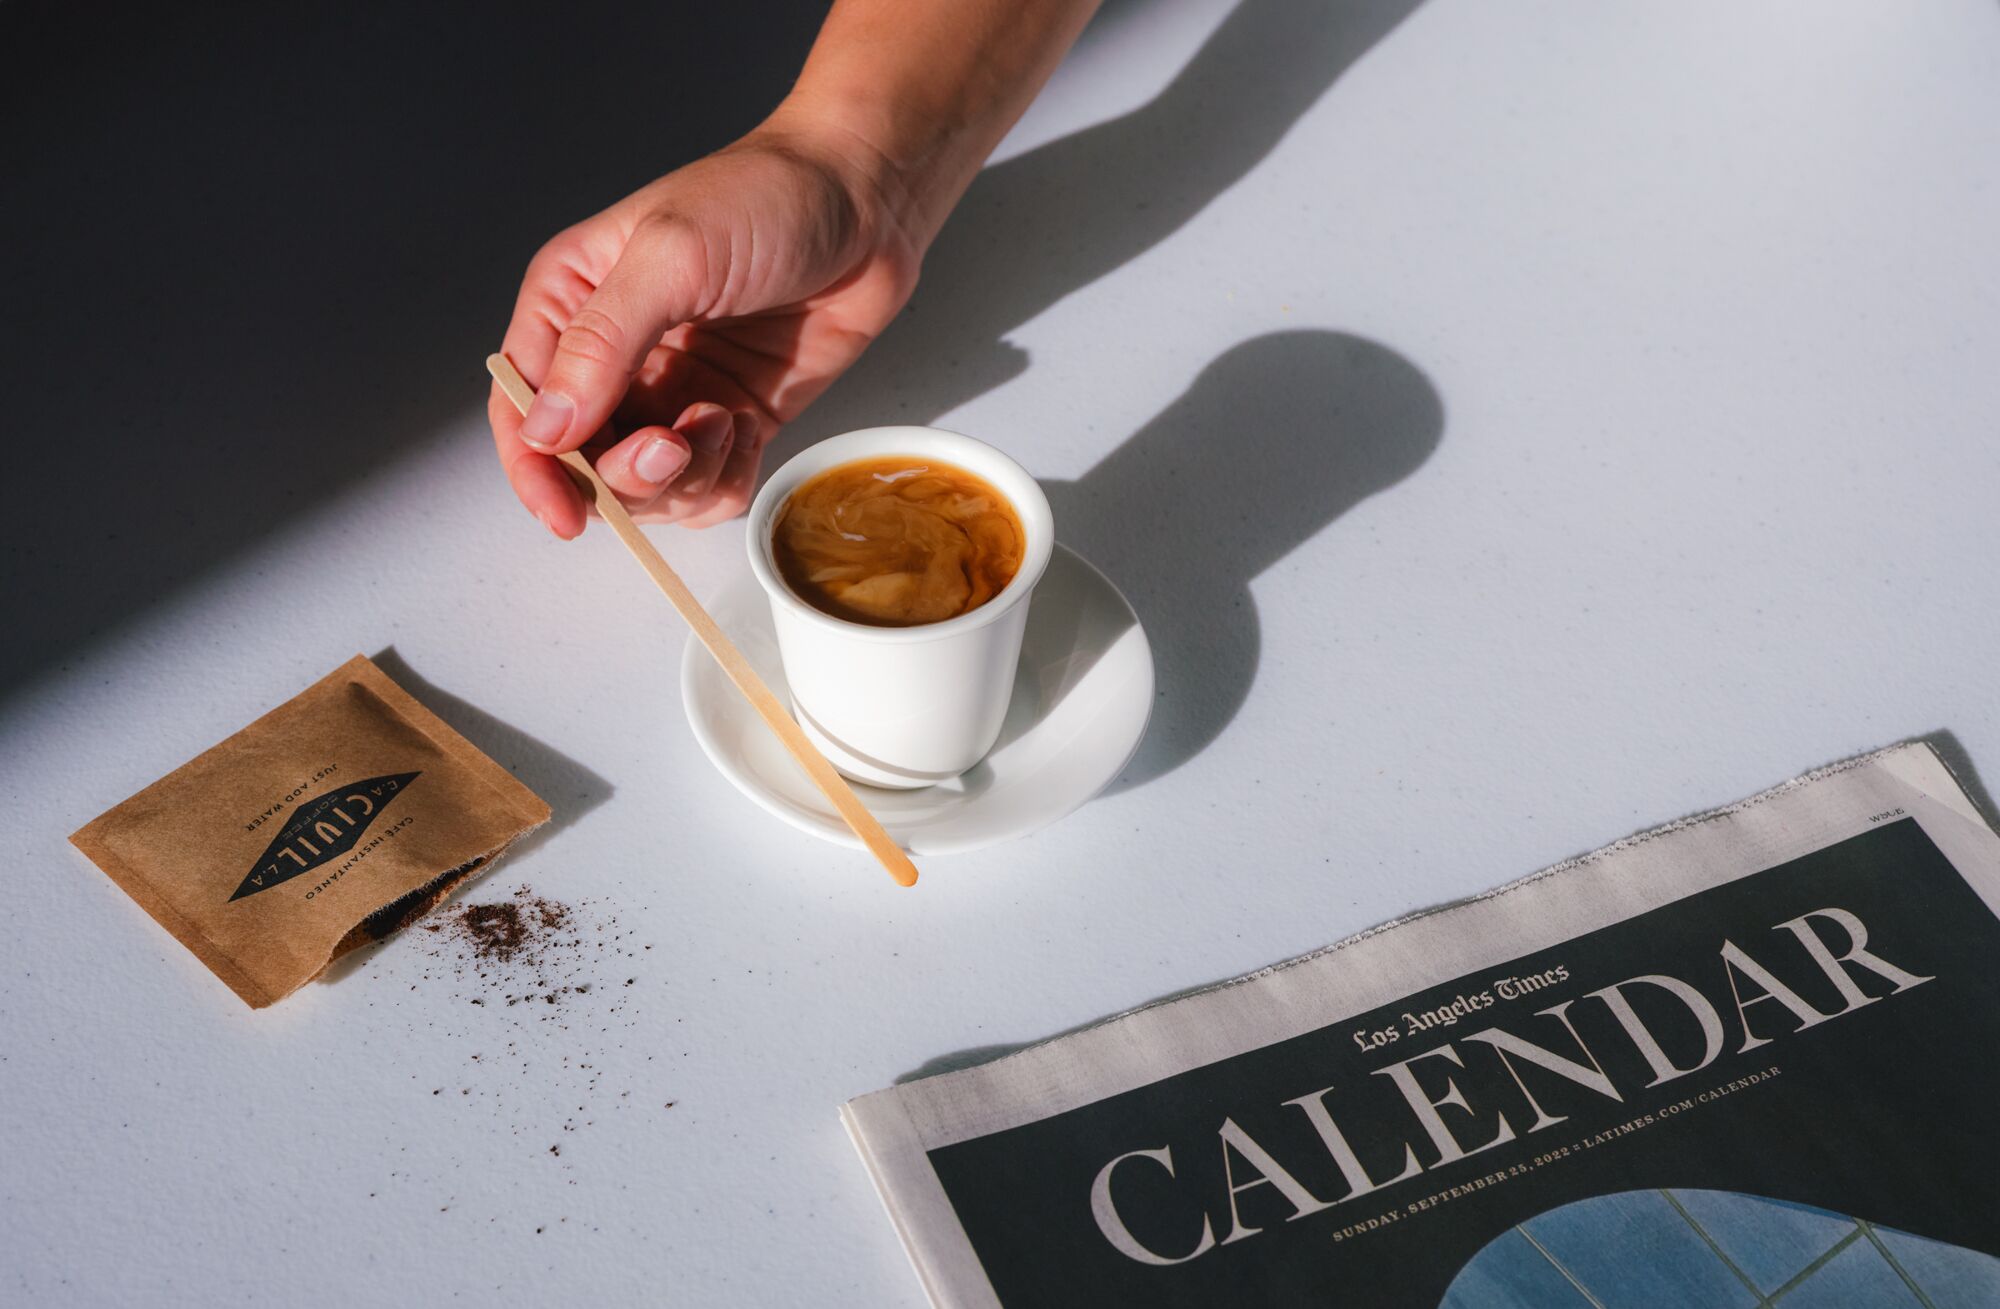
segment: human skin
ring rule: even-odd
[[[761,125],[728,147],[668,174],[547,242],[528,267],[502,347],[540,394],[524,418],[495,386],[488,412],[500,461],[519,500],[559,538],[582,532],[590,509],[553,455],[584,448],[605,480],[640,520],[708,526],[741,513],[751,498],[765,445],[851,365],[896,315],[916,286],[924,254],[987,156],[1041,89],[1100,0],[837,0],[791,93]]]

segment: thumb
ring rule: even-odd
[[[705,244],[692,228],[648,225],[636,230],[616,264],[561,331],[554,355],[536,397],[519,430],[522,440],[539,452],[559,453],[580,447],[610,420],[635,373],[665,332],[696,315],[707,279]]]

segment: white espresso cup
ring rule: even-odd
[[[1013,689],[1031,593],[1045,571],[1053,550],[1053,515],[1040,486],[1016,461],[983,442],[955,433],[919,426],[886,426],[855,431],[820,442],[791,459],[770,477],[747,512],[747,545],[752,571],[768,597],[795,714],[802,728],[843,775],[871,785],[907,790],[956,778],[986,754],[998,736]],[[986,480],[1010,502],[1025,531],[1025,550],[1017,572],[1005,588],[981,606],[945,621],[908,627],[880,627],[851,622],[817,609],[791,591],[782,578],[773,553],[773,527],[788,498],[801,484],[827,469],[858,460],[894,456],[930,459],[958,466]]]

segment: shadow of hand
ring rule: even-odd
[[[1006,335],[1166,239],[1256,166],[1336,80],[1415,8],[1418,0],[1371,0],[1313,13],[1287,0],[1242,0],[1159,95],[1136,109],[989,167],[975,181],[925,260],[920,286],[902,316],[781,443],[774,464],[821,435],[889,422],[927,423],[1017,376],[1027,368],[1027,353]]]

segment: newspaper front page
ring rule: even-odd
[[[1391,924],[1296,960],[973,1067],[857,1098],[841,1112],[928,1294],[937,1306],[1522,1305],[2000,1304],[2000,917],[2000,840],[1930,747],[1913,743],[1821,770],[1746,801],[1629,839],[1469,901]]]

